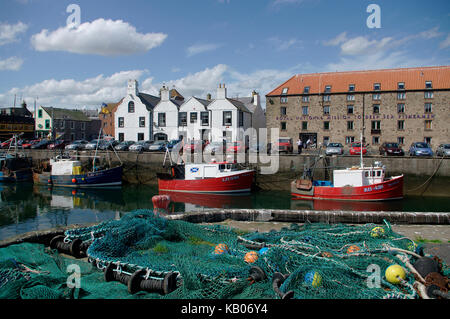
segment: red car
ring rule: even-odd
[[[38,140],[33,140],[24,142],[22,145],[22,146],[24,149],[28,149],[32,147],[31,146],[36,144],[39,143],[40,140],[36,139]]]
[[[203,141],[196,140],[198,141],[192,141],[188,143],[185,144],[183,150],[186,152],[192,153],[195,152],[199,152],[203,150],[205,146],[205,141],[201,140]]]
[[[292,138],[286,138],[280,137],[277,144],[278,148],[278,151],[279,153],[284,152],[287,154],[288,153],[293,153],[293,143]]]
[[[236,142],[228,143],[226,152],[229,153],[233,153],[248,152],[246,151],[250,148],[243,143],[244,142],[238,141]]]
[[[12,139],[8,139],[10,140],[7,140],[1,143],[0,146],[2,148],[8,148],[10,144],[12,141]]]
[[[360,155],[361,153],[361,143],[359,142],[356,142],[352,143],[349,151],[350,155]],[[367,153],[367,149],[365,145],[363,145],[362,150],[363,155],[365,155]]]

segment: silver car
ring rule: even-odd
[[[340,143],[329,143],[326,148],[325,154],[328,155],[342,155],[344,151],[343,149],[343,145]]]
[[[450,144],[440,144],[436,150],[436,156],[442,157],[445,156],[445,157],[450,156]]]
[[[136,152],[148,151],[150,146],[151,146],[153,142],[151,141],[139,141],[129,147],[129,151],[138,151]]]

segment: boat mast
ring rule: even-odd
[[[363,159],[363,134],[361,131],[361,135],[360,150],[360,167],[361,169],[364,168]]]

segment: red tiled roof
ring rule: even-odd
[[[310,94],[323,93],[326,85],[331,85],[331,93],[345,93],[349,91],[349,84],[355,84],[355,92],[373,91],[375,83],[381,83],[381,91],[390,91],[397,90],[399,82],[405,82],[405,90],[421,90],[425,89],[425,81],[432,81],[432,89],[450,89],[450,66],[437,66],[435,67],[402,68],[392,69],[374,70],[358,71],[336,72],[305,74],[299,74],[292,77],[272,91],[266,95],[268,96],[281,95],[283,88],[288,88],[287,94],[303,94],[305,87],[310,87]]]

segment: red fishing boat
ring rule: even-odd
[[[210,163],[190,164],[171,165],[171,174],[161,173],[157,173],[159,192],[178,192],[201,193],[235,193],[250,192],[252,185],[255,171],[241,168],[236,163],[224,162],[214,162]]]

